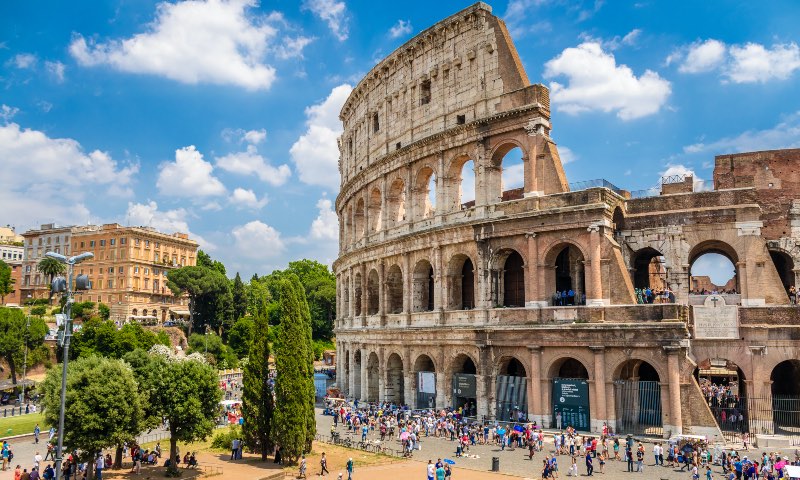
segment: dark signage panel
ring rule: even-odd
[[[476,389],[476,376],[473,374],[453,374],[453,395],[456,397],[473,398],[477,398]]]
[[[578,430],[585,431],[590,431],[589,389],[588,381],[583,379],[573,379],[557,378],[553,380],[552,398],[553,408],[553,426],[557,426],[557,415],[561,413],[561,427],[564,428],[571,426]]]

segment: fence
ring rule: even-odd
[[[388,447],[378,440],[362,442],[354,438],[337,434],[331,437],[318,434],[315,437],[315,441],[340,446],[347,448],[359,449],[368,452],[386,455],[396,457],[402,457],[404,452],[400,449],[396,449]]]
[[[593,179],[595,180],[590,180],[575,182],[569,184],[569,190],[572,192],[584,190],[592,188],[607,188],[611,190],[620,195],[623,195],[624,190],[623,190],[605,179]]]
[[[753,435],[776,435],[788,438],[792,446],[800,446],[800,396],[774,395],[770,397],[727,397],[719,400],[712,398],[709,405],[726,440],[733,443],[741,443],[744,432]]]
[[[662,436],[663,432],[660,383],[656,381],[621,380],[614,383],[617,418],[616,425],[618,433],[627,433],[652,436]]]
[[[2,416],[7,417],[32,414],[35,413],[42,413],[41,409],[37,408],[36,412],[30,410],[26,413],[26,408],[23,404],[23,406],[19,406],[3,407],[3,411]]]

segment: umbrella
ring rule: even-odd
[[[524,430],[522,426],[517,425],[513,427],[514,430],[518,432],[523,432]]]
[[[455,465],[456,462],[454,460],[448,459],[444,459],[444,463],[446,463],[450,465]]]
[[[405,431],[400,434],[400,440],[403,441],[407,440],[409,436],[409,432]]]
[[[500,435],[504,435],[506,432],[507,431],[503,428],[499,428],[498,430],[497,428],[497,434]]]

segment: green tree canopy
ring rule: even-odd
[[[44,339],[49,329],[44,321],[38,317],[26,317],[21,309],[14,308],[0,307],[0,355],[8,364],[13,385],[17,383],[17,370],[23,362],[26,343],[33,360],[33,353],[44,347]],[[30,319],[30,326],[26,325]],[[31,365],[36,364],[32,360]]]
[[[232,327],[228,332],[228,344],[239,359],[250,356],[251,345],[254,339],[255,323],[253,318],[249,316],[245,316],[236,321]],[[261,332],[265,336],[266,329]]]
[[[333,321],[335,317],[336,301],[336,290],[335,277],[325,265],[313,260],[304,259],[298,261],[290,262],[287,269],[282,271],[277,270],[262,279],[270,290],[273,298],[277,298],[277,291],[280,280],[290,273],[298,277],[306,296],[311,317],[312,335],[314,339],[330,339],[333,335]]]
[[[198,250],[197,259],[196,265],[201,267],[208,268],[216,271],[222,274],[222,275],[226,275],[226,269],[223,263],[212,259],[207,253],[202,250]]]
[[[266,459],[267,454],[271,451],[274,445],[272,434],[272,418],[274,410],[274,400],[269,375],[269,362],[270,350],[268,334],[269,326],[266,316],[260,316],[255,319],[251,328],[260,333],[253,340],[247,363],[244,368],[243,376],[242,411],[244,419],[243,431],[246,444],[252,446],[253,450],[261,454],[262,460]],[[234,327],[243,321],[250,318],[245,316]]]
[[[141,397],[132,369],[128,364],[121,360],[91,356],[71,362],[68,367],[65,406],[65,416],[64,441],[68,448],[83,451],[83,460],[90,460],[104,448],[119,445],[136,437],[145,427]],[[58,425],[58,421],[61,385],[61,368],[51,368],[42,385],[44,396],[43,406],[46,420],[49,425]],[[88,469],[91,475],[93,469]]]
[[[168,287],[175,295],[188,294],[190,302],[189,307],[192,318],[190,328],[199,329],[207,324],[216,330],[225,320],[224,302],[226,296],[230,295],[230,288],[228,279],[224,274],[215,269],[199,266],[188,266],[177,269],[168,272]]]
[[[12,271],[10,266],[4,261],[0,259],[0,303],[5,303],[5,296],[6,296],[14,292],[14,286],[15,280],[11,277]]]
[[[191,334],[188,339],[189,349],[187,353],[193,353],[208,354],[212,363],[219,368],[233,368],[237,366],[238,360],[236,355],[232,348],[228,345],[224,344],[222,338],[212,332],[206,334],[196,333]]]
[[[248,306],[246,289],[238,272],[237,272],[231,286],[232,300],[232,306],[233,312],[232,319],[234,323],[246,315]]]
[[[94,317],[83,323],[81,330],[75,332],[72,339],[70,354],[70,358],[76,358],[97,355],[115,358],[121,358],[127,353],[137,349],[149,350],[153,345],[159,344],[167,346],[171,345],[170,339],[165,332],[161,331],[157,333],[136,323],[128,323],[118,329],[114,321],[104,320]]]

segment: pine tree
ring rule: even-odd
[[[313,439],[316,431],[315,406],[315,397],[314,370],[314,355],[312,335],[312,324],[310,311],[304,288],[299,279],[295,274],[286,276],[292,284],[299,299],[301,316],[303,321],[303,328],[306,334],[305,339],[307,353],[306,366],[310,380],[308,383],[306,397],[307,401],[306,410],[306,426],[308,434],[306,440],[306,451],[311,451]]]
[[[234,281],[233,279],[232,290],[233,315],[232,322],[234,323],[247,314],[247,297],[244,284],[241,279],[240,275],[237,271]]]
[[[313,388],[313,375],[309,371],[308,362],[310,357],[308,324],[304,316],[305,301],[298,293],[298,287],[293,283],[300,281],[296,277],[288,276],[279,281],[280,312],[281,318],[275,345],[275,359],[277,374],[275,382],[275,407],[273,419],[273,438],[277,438],[286,461],[293,464],[310,444],[308,437],[312,440],[316,432],[308,429],[309,383]]]
[[[270,351],[267,332],[269,327],[267,317],[263,315],[255,319],[255,331],[260,333],[254,337],[249,356],[249,362],[244,366],[243,382],[242,407],[244,419],[243,430],[246,444],[253,447],[255,451],[261,454],[262,460],[266,460],[267,455],[272,449],[274,445],[271,434],[272,420],[274,408],[274,401],[272,389],[269,383],[269,371],[268,366]]]

